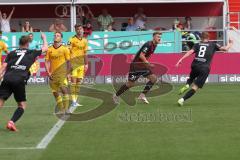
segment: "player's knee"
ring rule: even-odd
[[[27,106],[26,107],[26,103],[22,102],[20,102],[18,103],[18,107],[19,107],[25,110]]]
[[[194,84],[192,87],[193,90],[197,91],[199,88],[198,86]]]
[[[130,88],[134,86],[134,82],[128,81],[126,84],[127,87]]]
[[[157,79],[156,75],[152,75],[150,79],[150,80],[152,83],[156,83]]]
[[[57,97],[59,96],[58,92],[53,92],[54,97],[58,98]]]

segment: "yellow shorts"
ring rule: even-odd
[[[76,68],[72,71],[71,76],[74,78],[79,78],[83,79],[85,74],[84,67],[84,65],[82,65]]]
[[[53,92],[57,92],[61,89],[60,88],[64,87],[68,87],[68,82],[66,78],[64,79],[54,79],[50,80],[49,84],[52,91]]]

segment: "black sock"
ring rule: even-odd
[[[127,90],[130,88],[126,86],[126,84],[122,85],[124,86],[120,86],[122,87],[117,91],[116,96],[119,96]]]
[[[142,93],[144,93],[144,94],[148,93],[150,89],[151,89],[154,84],[154,83],[150,81],[148,82],[147,83]]]
[[[11,119],[11,121],[15,122],[14,123],[18,120],[19,120],[22,115],[23,115],[24,111],[25,110],[21,107],[18,107],[15,111]]]
[[[193,89],[189,90],[183,97],[184,101],[188,99],[194,95],[196,91]]]

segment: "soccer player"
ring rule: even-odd
[[[0,67],[2,63],[2,51],[3,51],[8,54],[8,52],[7,45],[1,40],[2,38],[2,31],[0,31]]]
[[[87,54],[88,44],[87,39],[83,37],[84,29],[83,31],[83,26],[79,24],[76,24],[75,27],[76,35],[70,38],[69,43],[70,50],[71,64],[72,68],[71,79],[70,89],[71,93],[72,102],[71,106],[75,107],[79,106],[83,106],[79,104],[78,105],[77,101],[80,90],[80,84],[82,83],[86,70],[87,72],[88,66],[88,61]]]
[[[178,101],[179,106],[183,106],[184,102],[185,101],[194,95],[198,89],[203,87],[208,76],[210,71],[210,66],[213,56],[214,55],[216,51],[228,51],[228,49],[232,46],[233,42],[230,38],[228,45],[227,43],[227,46],[220,46],[219,44],[212,42],[209,41],[209,36],[208,32],[203,32],[201,35],[201,42],[194,45],[192,49],[189,51],[177,62],[176,67],[180,67],[179,66],[185,58],[189,57],[191,54],[195,53],[195,57],[192,63],[191,68],[190,76],[186,84],[183,88],[180,89],[179,94],[182,94],[187,91],[190,87],[192,84],[192,88],[181,98]]]
[[[19,49],[10,52],[7,56],[0,70],[0,78],[4,77],[3,78],[3,80],[0,86],[0,108],[3,107],[4,103],[11,95],[13,93],[18,106],[18,107],[15,111],[11,119],[8,123],[6,127],[8,129],[11,131],[17,131],[15,124],[20,118],[23,114],[26,107],[26,100],[25,85],[28,78],[29,70],[30,66],[34,63],[36,57],[40,56],[42,52],[48,51],[47,50],[47,44],[46,37],[42,32],[41,37],[43,41],[43,45],[41,50],[30,50],[28,49],[29,45],[29,37],[27,36],[22,36],[19,40]]]
[[[147,104],[149,104],[149,102],[145,96],[153,86],[157,79],[156,75],[152,73],[152,68],[155,66],[148,61],[148,60],[150,57],[154,52],[157,46],[158,43],[159,45],[161,38],[161,33],[159,32],[154,32],[153,34],[153,38],[152,40],[145,43],[140,49],[137,53],[135,57],[130,65],[130,68],[128,78],[128,82],[122,86],[120,88],[112,97],[115,104],[119,104],[120,103],[119,98],[119,96],[125,92],[125,91],[134,86],[135,82],[140,76],[147,77],[149,80],[146,85],[143,91],[138,98],[140,100]]]
[[[69,98],[68,85],[66,77],[70,74],[70,52],[67,46],[62,45],[62,40],[63,36],[61,32],[55,32],[54,37],[54,41],[53,45],[49,47],[45,57],[45,63],[46,71],[47,71],[50,82],[50,86],[52,90],[53,96],[54,96],[59,110],[56,114],[61,114],[68,113],[69,103]]]

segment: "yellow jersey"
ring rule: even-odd
[[[8,52],[7,45],[2,41],[0,41],[0,64],[2,61],[2,51],[7,52]]]
[[[67,70],[66,65],[66,61],[70,60],[70,52],[68,48],[68,47],[62,45],[57,48],[56,48],[53,46],[48,47],[48,50],[45,57],[45,60],[50,62],[50,71],[53,75],[54,73],[58,74],[60,73],[65,74]]]
[[[69,40],[69,47],[70,51],[71,63],[75,63],[79,65],[83,65],[84,63],[84,58],[87,53],[88,46],[88,42],[86,38],[78,38],[76,35],[72,37]]]

